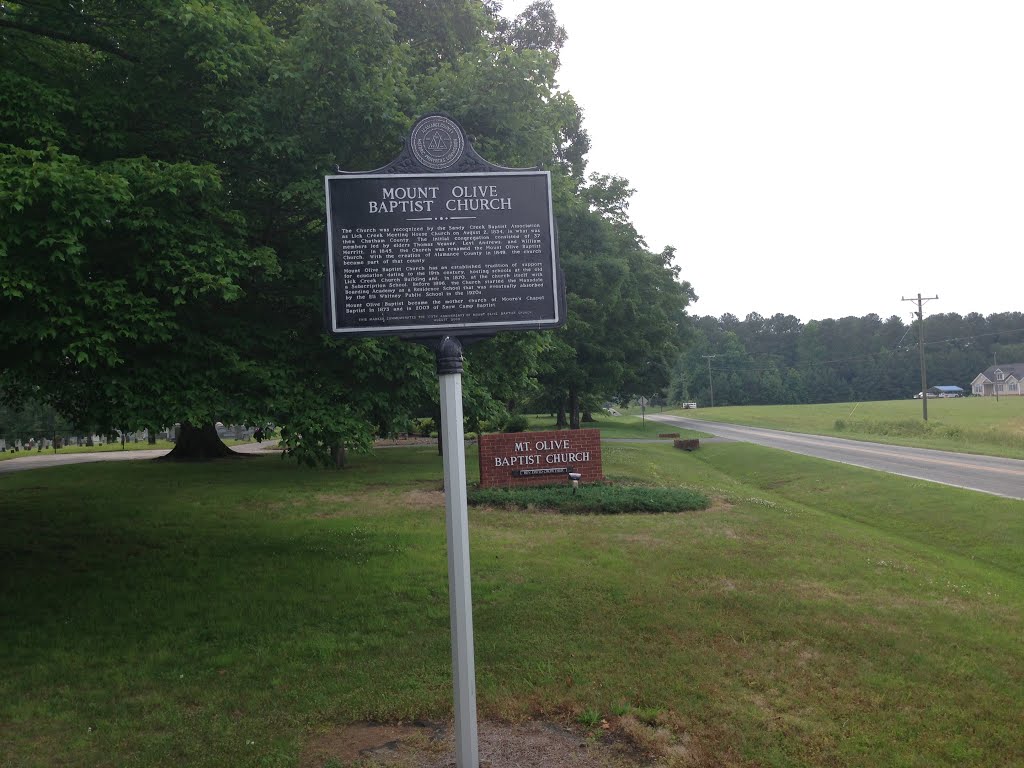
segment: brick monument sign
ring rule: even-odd
[[[600,438],[599,429],[487,434],[480,435],[479,451],[480,487],[503,487],[570,484],[569,472],[579,473],[581,484],[603,481]]]

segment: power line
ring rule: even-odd
[[[997,331],[969,336],[959,337],[953,337],[941,340],[926,342],[929,345],[934,344],[947,343],[957,341],[968,341],[993,336],[1007,335],[1024,332],[1024,328],[1012,329]]]
[[[878,352],[824,361],[805,361],[791,365],[785,365],[784,368],[800,370],[807,369],[841,363],[856,362],[875,359],[897,351],[908,352],[911,348],[904,348],[900,350],[892,350],[886,349]],[[754,367],[755,364],[730,366],[724,364],[720,366],[715,366],[713,370],[722,373],[762,372],[774,369],[770,367]],[[775,370],[780,370],[776,366]]]

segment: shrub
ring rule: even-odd
[[[527,431],[530,426],[528,416],[521,414],[514,414],[509,417],[505,424],[503,431],[507,433],[515,433]]]
[[[710,500],[704,494],[685,488],[659,488],[636,486],[584,485],[573,495],[570,485],[550,486],[505,489],[487,488],[470,489],[467,502],[473,506],[486,505],[509,509],[542,508],[551,509],[570,514],[610,514],[678,512],[705,509],[710,506]]]

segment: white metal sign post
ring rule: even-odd
[[[452,660],[456,731],[456,763],[459,768],[479,768],[471,588],[466,472],[463,418],[462,385],[462,347],[456,338],[444,337],[437,350],[437,366],[440,388],[447,540]]]
[[[343,173],[325,178],[328,252],[325,291],[325,327],[337,337],[394,336],[429,344],[436,352],[440,397],[444,474],[457,768],[479,768],[462,391],[462,346],[503,331],[552,329],[565,323],[565,293],[558,258],[549,173],[538,169],[508,169],[489,163],[476,153],[459,125],[446,116],[434,114],[417,120],[401,154],[387,166],[368,173]]]

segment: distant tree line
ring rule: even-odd
[[[692,341],[676,365],[668,392],[669,402],[695,401],[709,406],[713,387],[714,405],[826,403],[908,398],[920,391],[920,375],[917,320],[906,322],[896,314],[883,321],[877,314],[803,322],[791,315],[777,314],[767,318],[753,312],[742,320],[733,315],[694,317]],[[996,361],[1007,363],[1024,361],[1024,312],[1012,312],[987,315],[946,313],[925,316],[926,365],[929,385],[956,385],[969,392],[972,379]]]

